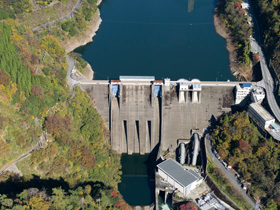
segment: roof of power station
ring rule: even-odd
[[[155,77],[153,76],[119,76],[119,79],[122,81],[154,81],[155,79]]]
[[[248,106],[250,107],[254,110],[266,121],[272,120],[274,119],[269,113],[269,112],[264,109],[260,104],[256,103],[252,103]]]
[[[179,163],[172,159],[167,159],[167,160],[157,165],[157,167],[163,171],[169,176],[179,183],[181,186],[185,187],[189,185],[197,180],[201,178],[197,173],[191,170],[185,170]]]

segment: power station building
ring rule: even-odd
[[[263,129],[270,129],[268,128],[272,125],[271,124],[275,123],[275,120],[260,104],[256,103],[251,103],[248,108],[248,113],[251,118]]]
[[[193,189],[194,189],[202,183],[203,179],[199,174],[192,170],[187,170],[182,167],[179,163],[172,159],[168,159],[163,162],[157,165],[158,173],[161,177],[175,188],[186,196],[186,195],[190,194]]]

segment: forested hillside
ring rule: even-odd
[[[244,9],[241,6],[242,1],[240,0],[227,0],[223,1],[219,1],[218,6],[217,4],[218,14],[223,21],[225,25],[229,30],[231,35],[233,44],[238,48],[236,62],[240,63],[238,64],[248,66],[250,62],[250,45],[249,38],[251,34],[252,36],[252,27],[248,24],[248,20],[249,16],[248,12]]]
[[[37,40],[29,29],[19,24],[15,21],[9,20],[1,23],[0,32],[0,38],[1,42],[0,49],[0,69],[1,75],[0,79],[1,87],[1,107],[0,111],[1,123],[1,134],[0,140],[5,142],[0,147],[6,147],[6,154],[0,153],[1,167],[10,160],[15,158],[15,154],[20,154],[29,149],[37,143],[39,137],[42,133],[42,120],[47,110],[58,102],[66,100],[69,91],[65,81],[67,63],[64,57],[64,51],[54,37],[45,37],[41,40]],[[57,54],[46,54],[44,63],[42,60],[44,50],[48,49],[48,45],[52,45],[53,50]],[[50,73],[46,70],[52,69]],[[38,69],[36,74],[36,65]]]
[[[72,190],[65,190],[61,188],[52,188],[50,195],[45,189],[41,190],[37,188],[30,188],[25,190],[20,193],[13,199],[3,194],[0,194],[0,204],[2,204],[1,209],[24,210],[30,209],[45,210],[51,209],[55,210],[72,209],[84,209],[88,210],[101,209],[127,209],[129,208],[117,191],[107,188],[99,184],[88,184],[83,187],[81,186],[76,188]]]
[[[263,44],[268,60],[271,60],[271,63],[275,69],[279,79],[280,73],[280,61],[279,63],[280,57],[280,35],[279,37],[280,29],[280,14],[279,16],[280,1],[278,0],[253,0],[254,5],[255,9],[257,15],[256,16],[260,26],[261,30],[261,35]]]
[[[120,180],[120,158],[112,149],[106,139],[108,132],[103,123],[101,117],[93,106],[91,101],[83,91],[76,87],[74,95],[70,96],[70,90],[66,83],[67,63],[64,50],[55,37],[48,35],[41,38],[33,34],[30,29],[14,20],[8,19],[1,22],[0,31],[0,156],[0,168],[33,148],[39,140],[43,130],[47,132],[48,141],[44,143],[42,147],[16,165],[23,174],[20,178],[9,172],[4,172],[0,177],[0,193],[5,194],[0,197],[0,209],[10,208],[15,209],[60,209],[61,204],[66,209],[95,209],[96,205],[100,205],[100,209],[125,209],[129,208],[121,198],[117,191],[117,185]],[[27,190],[32,183],[36,183],[41,186],[36,192],[27,196],[22,194],[18,195],[19,191]],[[64,193],[59,189],[51,189],[53,181],[58,185],[67,185]],[[76,187],[80,186],[86,186],[86,182],[90,184],[84,189]],[[63,202],[59,204],[58,200],[63,198]]]
[[[31,29],[33,29],[38,26],[55,21],[59,21],[47,27],[43,27],[43,28],[37,31],[37,36],[42,37],[47,35],[51,35],[55,37],[61,41],[65,40],[70,37],[83,35],[85,31],[93,21],[93,17],[97,9],[97,0],[83,0],[80,5],[78,0],[9,0],[11,1],[0,0],[0,20],[9,18],[17,20],[20,24],[27,26]],[[76,13],[72,18],[67,17],[74,11]],[[62,20],[61,19],[65,17],[69,18]],[[74,9],[78,3],[77,9]]]
[[[280,147],[278,142],[274,142],[271,138],[265,139],[249,119],[247,112],[243,112],[224,116],[217,127],[213,130],[212,138],[212,142],[222,159],[224,159],[249,182],[253,185],[250,187],[249,192],[254,198],[260,198],[267,208],[265,209],[276,209],[280,207],[280,190],[279,183],[280,161],[279,163],[280,155]]]

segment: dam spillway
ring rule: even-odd
[[[151,152],[157,144],[161,144],[162,150],[165,150],[171,146],[176,147],[179,139],[190,139],[192,134],[192,130],[202,130],[210,125],[210,121],[224,113],[231,111],[231,106],[234,105],[234,89],[238,82],[202,82],[196,79],[191,81],[181,79],[177,81],[170,81],[170,79],[160,80],[155,80],[154,77],[137,77],[122,77],[118,80],[105,80],[81,81],[80,86],[92,99],[95,106],[101,115],[111,133],[111,145],[117,152],[130,154],[137,153],[143,154]]]

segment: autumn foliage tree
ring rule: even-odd
[[[37,85],[33,85],[31,88],[31,94],[32,94],[42,99],[44,98],[44,90]]]
[[[0,138],[0,158],[5,158],[3,157],[9,153],[11,149],[9,145],[10,144],[8,144],[2,140]]]
[[[41,44],[43,48],[45,48],[46,51],[53,56],[53,57],[58,58],[64,55],[65,51],[64,48],[63,48],[55,37],[49,35],[42,38]]]
[[[198,210],[198,208],[196,204],[197,203],[192,202],[188,202],[184,204],[182,204],[179,206],[179,210]]]
[[[247,20],[247,16],[245,15],[246,11],[242,8],[240,0],[226,0],[221,2],[222,6],[218,7],[219,9],[219,14],[222,20],[224,21],[225,25],[229,30],[232,40],[235,44],[237,48],[236,53],[237,51],[237,58],[238,64],[243,65],[248,65],[250,61],[250,44],[248,38],[249,40],[250,35],[252,35],[252,29]]]
[[[5,86],[9,85],[9,84],[11,80],[10,76],[6,72],[0,71],[0,84],[3,84]]]
[[[249,119],[248,114],[245,112],[231,114],[221,119],[219,123],[213,131],[212,136],[212,141],[214,146],[222,158],[226,160],[231,166],[249,182],[253,184],[250,189],[250,193],[257,198],[270,196],[265,192],[271,191],[271,192],[275,198],[280,197],[280,190],[273,187],[279,183],[278,176],[280,169],[280,164],[278,160],[280,159],[280,147],[278,142],[274,142],[272,138],[266,139],[260,134],[258,130]]]
[[[65,117],[61,117],[57,114],[56,114],[46,118],[45,123],[45,130],[49,133],[50,133],[57,139],[65,142],[68,139],[65,139],[71,131],[71,121],[70,117],[66,116]]]

